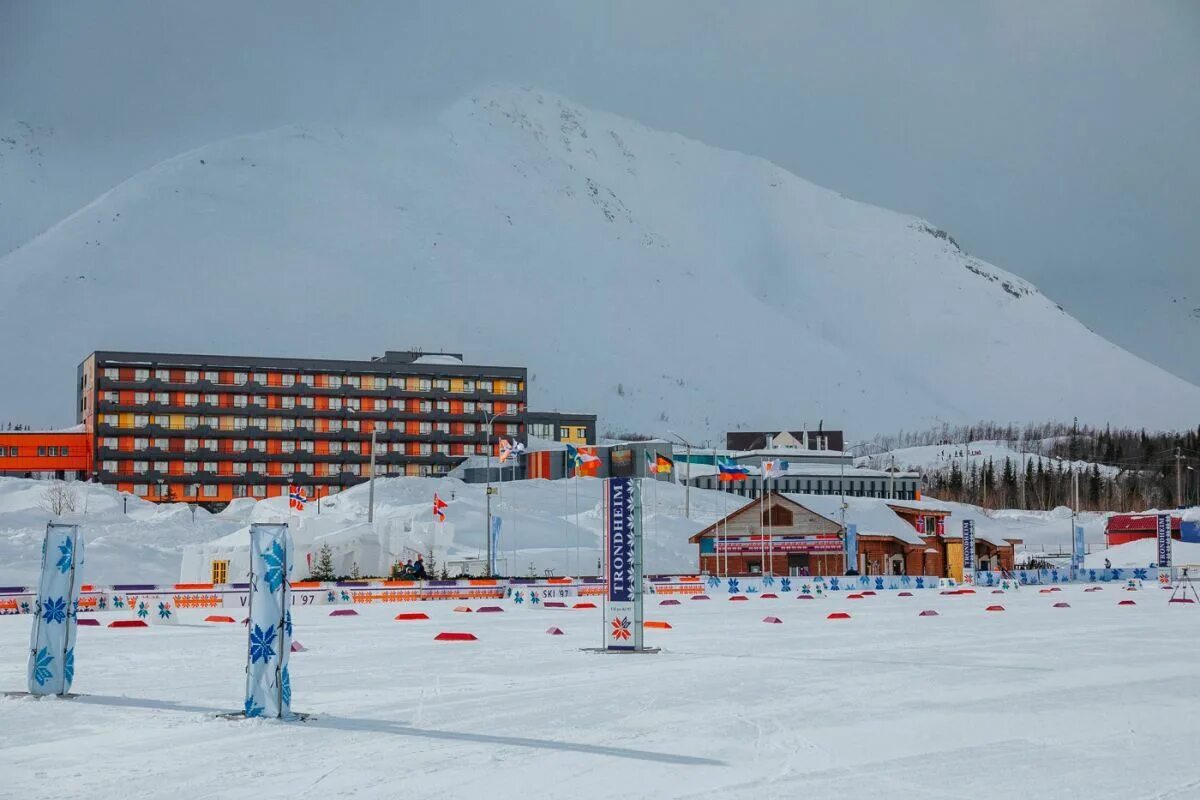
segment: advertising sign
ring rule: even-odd
[[[636,548],[636,534],[634,481],[631,477],[605,479],[605,553],[607,585],[605,603],[604,642],[607,649],[631,650],[640,645],[639,616],[636,606],[640,601],[640,582],[635,570]]]
[[[287,524],[254,523],[250,527],[251,572],[249,589],[248,642],[244,713],[246,717],[286,718],[291,716],[291,688],[288,664],[292,635],[292,623],[289,579],[292,568],[293,549],[291,536]]]
[[[610,451],[610,465],[611,475],[615,477],[632,477],[634,474],[634,466],[633,451],[628,448],[612,448]]]
[[[1160,514],[1157,518],[1157,566],[1160,568],[1165,568],[1170,566],[1171,556],[1171,518],[1169,514]]]
[[[776,553],[840,552],[843,546],[840,537],[836,534],[819,534],[787,538],[775,537],[771,543],[770,549]],[[756,554],[762,551],[768,538],[755,536],[745,539],[718,540],[715,546],[716,552],[734,554]]]
[[[963,520],[962,527],[962,562],[963,566],[962,579],[964,583],[973,583],[974,579],[975,561],[974,520]]]
[[[1075,574],[1084,567],[1085,550],[1084,527],[1076,525],[1074,531],[1071,564],[1072,574]]]
[[[78,526],[49,523],[43,544],[41,572],[34,605],[34,619],[28,665],[28,690],[33,695],[65,694],[69,692],[74,674],[74,651],[77,628],[77,613],[80,603],[81,582],[78,575],[83,563],[83,542]]]

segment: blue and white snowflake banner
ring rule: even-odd
[[[293,545],[287,524],[252,524],[250,528],[251,548],[246,696],[244,710],[246,717],[290,717],[291,686],[288,665],[292,634],[292,624],[289,579],[292,566]]]
[[[74,653],[81,582],[80,571],[83,564],[83,542],[77,525],[63,525],[51,523],[47,527],[43,548],[41,571],[35,603],[28,673],[29,692],[35,695],[68,694],[74,675]]]
[[[1171,516],[1167,514],[1160,514],[1157,518],[1157,566],[1161,569],[1169,568],[1171,564]]]

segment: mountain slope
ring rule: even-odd
[[[735,427],[784,427],[824,420],[863,434],[943,420],[1072,418],[1156,426],[1193,425],[1200,391],[1091,333],[1025,281],[962,253],[948,236],[921,220],[862,204],[810,184],[763,160],[712,148],[539,92],[500,86],[462,100],[419,127],[367,130],[290,127],[212,143],[136,175],[2,260],[0,270],[11,290],[0,302],[0,337],[24,345],[3,350],[0,365],[14,391],[5,403],[43,423],[70,416],[75,363],[95,347],[361,358],[408,345],[462,350],[470,360],[530,366],[532,405],[599,411],[603,428],[664,432],[667,428],[704,437]]]

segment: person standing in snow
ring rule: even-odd
[[[413,566],[413,578],[417,580],[425,580],[428,576],[424,564],[422,556],[419,554]]]
[[[1107,558],[1105,558],[1104,563],[1104,568],[1107,570],[1111,569],[1111,561]]]

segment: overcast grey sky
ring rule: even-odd
[[[90,162],[126,174],[211,139],[293,121],[368,121],[423,113],[488,81],[537,85],[579,101],[723,147],[761,155],[810,180],[862,200],[925,217],[951,232],[965,249],[1031,280],[1094,330],[1194,382],[1200,383],[1200,125],[1200,2],[1077,0],[787,2],[445,2],[48,2],[0,1],[0,117],[50,125]]]

